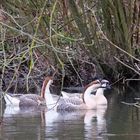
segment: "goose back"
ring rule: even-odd
[[[20,106],[33,106],[46,105],[45,98],[43,98],[39,95],[33,94],[28,94],[20,96],[19,100],[20,99],[19,107]]]

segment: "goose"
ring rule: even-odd
[[[61,91],[62,96],[65,98],[72,98],[70,97],[74,98],[72,97],[77,98],[82,98],[82,93],[70,93],[63,91]],[[105,89],[110,89],[109,81],[105,79],[103,79],[102,81],[101,79],[102,88],[98,89],[98,92],[97,92],[99,96],[100,91],[102,93]],[[94,94],[96,94],[95,92]],[[103,94],[101,94],[101,95],[102,95]]]
[[[49,104],[53,102],[51,97],[48,98],[50,99],[49,102],[46,103],[46,94],[48,94],[47,96],[51,95],[50,94],[50,89],[49,89],[51,84],[52,84],[53,81],[51,76],[49,76],[44,80],[43,85],[41,91],[41,95],[33,94],[21,94],[19,97],[15,97],[10,95],[6,93],[2,94],[4,95],[4,99],[6,103],[6,106],[12,105],[17,106],[28,106],[26,107],[33,106],[46,105],[47,103]],[[44,87],[45,84],[45,89]]]
[[[64,107],[66,110],[85,109],[96,109],[100,107],[101,107],[101,105],[106,108],[107,106],[107,100],[104,95],[104,90],[108,88],[110,88],[109,81],[104,79],[102,81],[101,79],[100,86],[99,85],[99,80],[96,80],[92,82],[88,85],[85,87],[85,91],[83,95],[82,93],[82,98],[77,94],[79,96],[69,97],[63,96],[66,97],[62,100],[64,100],[62,104],[58,105],[58,109],[63,110]],[[93,93],[95,94],[92,94]]]
[[[70,111],[74,110],[89,109],[96,109],[96,103],[94,95],[91,93],[93,92],[102,86],[100,81],[98,80],[94,80],[94,81],[87,85],[83,94],[82,98],[72,98],[74,97],[68,98],[62,97],[59,102],[58,102],[56,107],[58,111],[59,110],[65,110]]]

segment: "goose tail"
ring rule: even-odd
[[[61,92],[61,93],[64,99],[65,98],[69,98],[69,97],[66,92],[62,91]]]
[[[6,105],[19,105],[19,101],[20,103],[19,99],[18,99],[15,97],[13,97],[5,93],[4,94],[4,99],[6,103]]]

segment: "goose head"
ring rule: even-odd
[[[99,82],[100,80],[101,86],[99,87],[94,89],[91,93],[93,95],[97,95],[95,94],[99,93],[99,91],[103,91],[107,89],[111,89],[111,87],[109,81],[105,79],[101,80],[100,78]],[[98,91],[98,92],[97,93],[97,91]]]
[[[109,81],[105,79],[104,79],[102,80],[101,81],[101,86],[102,84],[101,88],[108,89],[112,88],[110,86],[110,85]]]
[[[103,95],[104,94],[104,90],[109,89],[111,88],[108,80],[104,79],[102,80],[101,81],[101,85],[93,94],[97,96],[98,95]]]

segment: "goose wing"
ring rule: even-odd
[[[79,98],[72,97],[70,98],[61,98],[60,102],[62,103],[75,105],[79,105],[83,104],[83,100]]]
[[[57,111],[68,111],[69,112],[77,110],[86,109],[86,108],[85,104],[81,104],[77,105],[70,103],[61,103],[57,105]]]
[[[74,98],[70,97],[72,98],[61,98],[57,106],[57,110],[60,111],[61,110],[68,111],[72,111],[81,109],[85,109],[85,105],[82,100],[83,99]]]
[[[25,107],[38,106],[40,104],[36,101],[28,98],[23,98],[25,99],[21,99],[19,105],[21,107]]]
[[[45,99],[38,95],[34,94],[27,94],[20,96],[19,100],[20,98],[20,106],[26,106],[24,105],[28,106],[32,106],[45,105],[46,103],[45,104]]]

